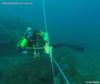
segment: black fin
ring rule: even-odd
[[[83,52],[85,49],[84,47],[77,45],[72,45],[65,43],[67,44],[62,43],[58,44],[54,44],[50,46],[53,46],[53,48],[57,48],[64,47],[68,47],[77,51]]]

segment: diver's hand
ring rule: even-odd
[[[26,55],[28,53],[26,49],[19,47],[17,47],[18,52],[20,52],[22,54]]]
[[[26,56],[27,52],[26,50],[21,52],[23,53],[21,54],[25,54]]]

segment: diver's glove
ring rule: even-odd
[[[24,55],[28,54],[27,50],[23,51],[22,50],[22,54],[26,54]]]

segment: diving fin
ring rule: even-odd
[[[75,50],[82,52],[86,49],[85,48],[81,46],[77,45],[67,45],[67,47],[68,47]]]
[[[62,43],[58,43],[60,44],[57,44],[53,45],[55,44],[52,45],[54,49],[57,48],[64,47],[68,47],[74,50],[82,52],[86,49],[85,48],[81,46],[77,45],[72,45],[65,43],[66,44]]]

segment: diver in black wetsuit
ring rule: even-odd
[[[82,51],[80,52],[84,51],[84,48],[80,46],[74,45],[70,45],[66,43],[52,44],[50,45],[48,41],[48,34],[46,32],[38,31],[33,31],[32,28],[28,27],[25,32],[24,35],[20,41],[19,40],[18,47],[20,47],[22,49],[30,50],[28,49],[32,50],[33,48],[34,52],[38,52],[41,51],[47,54],[50,54],[49,48],[52,47],[54,49],[62,47],[68,47],[78,51]]]

